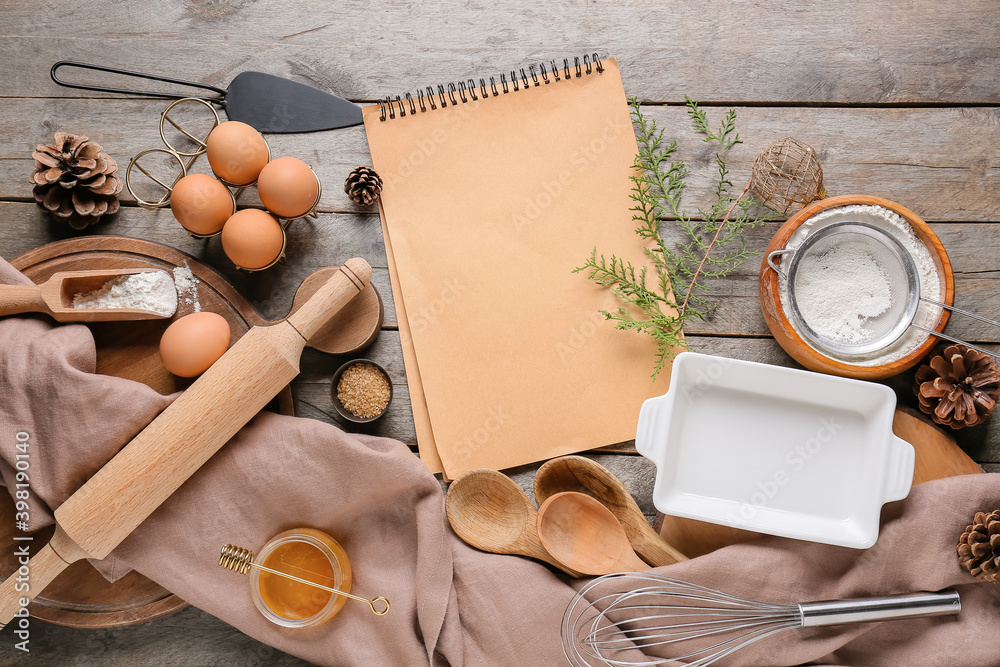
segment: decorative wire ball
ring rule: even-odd
[[[811,202],[826,197],[826,192],[823,186],[822,169],[816,152],[808,145],[789,136],[779,141],[769,144],[756,159],[752,168],[750,187],[755,195],[762,203],[778,212],[786,214],[799,210]]]

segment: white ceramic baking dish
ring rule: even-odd
[[[738,527],[758,532],[855,548],[868,548],[877,541],[881,505],[907,497],[912,482],[915,456],[914,447],[892,434],[892,421],[896,402],[894,393],[887,387],[873,383],[769,365],[685,352],[674,360],[667,394],[643,402],[636,437],[636,450],[657,465],[653,497],[655,507],[665,514]]]

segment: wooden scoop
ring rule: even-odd
[[[17,572],[0,585],[0,623],[4,625],[71,563],[83,558],[104,558],[298,374],[299,357],[306,341],[370,282],[371,268],[363,259],[350,259],[299,308],[283,322],[250,330],[153,421],[55,511],[56,527],[53,537],[30,561],[30,590],[20,592]]]
[[[120,269],[115,270],[69,271],[55,273],[42,284],[29,286],[13,285],[0,285],[0,316],[32,312],[46,313],[59,322],[79,322],[160,319],[172,316],[135,308],[73,308],[74,295],[97,290],[109,281],[122,276],[148,272],[148,269]]]
[[[579,577],[580,573],[571,569],[554,559],[543,547],[536,531],[537,510],[529,498],[519,486],[504,474],[490,469],[478,469],[467,472],[451,482],[446,498],[446,513],[451,526],[463,541],[478,549],[494,553],[527,556],[554,565],[573,577]]]
[[[534,492],[537,503],[543,503],[550,497],[560,492],[569,491],[584,493],[601,502],[619,521],[634,551],[652,566],[668,565],[689,559],[661,538],[650,525],[632,496],[619,479],[604,467],[590,459],[580,456],[565,456],[548,461],[538,469],[534,482]]]
[[[601,575],[619,572],[643,571],[651,568],[634,553],[623,527],[612,513],[598,501],[585,494],[574,492],[561,492],[550,497],[540,507],[537,519],[537,531],[544,548],[558,561],[586,575]]]

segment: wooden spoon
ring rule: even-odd
[[[42,284],[29,286],[15,285],[0,285],[0,316],[32,312],[46,313],[59,322],[77,322],[161,319],[172,316],[173,312],[165,315],[137,308],[73,308],[73,295],[95,291],[109,281],[122,276],[150,272],[150,269],[124,269],[106,270],[56,272]]]
[[[602,575],[618,572],[641,571],[651,568],[635,554],[621,524],[607,508],[589,495],[575,492],[562,492],[549,497],[540,507],[537,519],[537,531],[542,544],[549,553],[559,561],[587,575]]]
[[[446,496],[446,513],[451,526],[463,541],[478,549],[494,553],[527,556],[550,564],[575,577],[579,577],[580,573],[568,568],[549,554],[542,545],[536,530],[537,510],[523,490],[506,475],[491,469],[476,469],[461,475],[451,483]]]
[[[604,467],[590,459],[580,456],[565,456],[548,461],[539,468],[534,481],[534,491],[537,502],[542,503],[555,494],[566,491],[573,491],[586,494],[601,502],[619,521],[634,551],[652,566],[668,565],[689,559],[662,539],[650,525],[632,496],[619,479]]]
[[[0,625],[5,625],[26,609],[27,602],[44,589],[52,580],[72,563],[83,558],[104,558],[299,373],[299,357],[307,341],[332,317],[370,283],[371,267],[361,258],[348,259],[293,315],[275,325],[251,329],[171,404],[55,511],[56,529],[51,539],[26,563],[30,571],[30,589],[25,591],[16,572],[0,584]]]

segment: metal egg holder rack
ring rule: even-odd
[[[170,111],[181,103],[197,103],[206,107],[213,114],[213,124],[209,134],[222,123],[214,107],[207,101],[197,98],[183,98],[172,103],[160,114],[159,133],[165,148],[153,148],[142,151],[131,159],[126,171],[125,182],[130,193],[141,207],[152,210],[169,206],[174,187],[185,177],[198,158],[208,151],[208,135],[203,140],[190,133],[169,116]],[[322,182],[309,167],[317,182],[317,192],[315,200],[310,208],[300,215],[292,217],[281,217],[268,209],[268,213],[276,219],[281,229],[282,245],[277,257],[265,266],[254,268],[244,267],[230,257],[237,269],[249,272],[263,271],[284,260],[287,241],[286,228],[295,220],[307,217],[318,218],[316,211],[322,195]],[[139,162],[143,156],[158,152],[171,156],[179,165],[181,172],[169,185],[148,172]],[[138,196],[133,188],[132,179],[133,168],[137,169],[149,179],[164,189],[164,194],[156,201],[148,201]],[[165,134],[165,123],[169,123],[178,131],[196,144],[198,148],[191,152],[181,151],[171,145]],[[232,198],[234,216],[237,212],[237,197],[248,187],[256,185],[258,179],[244,184],[230,183],[213,171],[214,178],[224,185]],[[207,234],[200,234],[184,228],[191,237],[205,239],[221,235],[222,230]],[[265,139],[261,136],[267,151],[267,163],[271,161],[270,149]]]

